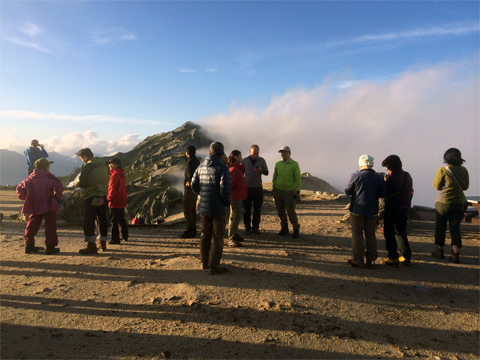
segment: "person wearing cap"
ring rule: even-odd
[[[261,219],[261,208],[263,204],[263,196],[262,175],[267,176],[269,173],[265,159],[259,156],[259,152],[260,150],[258,145],[251,145],[250,150],[250,155],[243,159],[242,163],[245,167],[245,180],[247,184],[247,199],[243,201],[244,212],[243,217],[245,229],[245,233],[253,232],[255,234],[260,234],[259,226]],[[251,214],[252,203],[253,205],[253,218]]]
[[[85,165],[83,167],[79,179],[74,185],[85,189],[83,196],[85,201],[84,214],[84,228],[85,240],[87,243],[87,247],[79,250],[80,254],[96,254],[99,248],[105,252],[108,229],[108,206],[106,196],[108,192],[109,176],[108,169],[103,159],[94,156],[92,152],[89,148],[80,149],[77,154]],[[96,230],[95,221],[98,220],[100,232],[98,240],[98,249],[95,243],[96,239]]]
[[[352,228],[352,244],[353,258],[348,260],[349,265],[356,267],[364,268],[366,259],[367,267],[373,269],[375,261],[378,257],[376,237],[375,234],[377,221],[378,205],[379,198],[385,198],[387,194],[387,190],[384,179],[381,175],[376,173],[373,169],[374,163],[374,158],[369,155],[361,155],[358,163],[361,170],[352,174],[345,188],[345,194],[351,195],[351,201],[349,209],[350,213],[350,220]],[[365,236],[365,245],[364,244],[364,234]]]
[[[281,154],[282,160],[279,160],[275,165],[272,181],[274,199],[281,225],[281,229],[279,235],[284,235],[289,233],[288,224],[288,218],[293,227],[293,238],[298,238],[300,225],[299,225],[295,207],[296,201],[300,200],[301,174],[299,164],[291,158],[291,149],[287,146],[283,146],[278,152]]]
[[[47,158],[48,154],[46,150],[44,149],[44,145],[40,144],[39,144],[38,140],[35,139],[31,141],[31,146],[23,152],[27,157],[28,174],[30,175],[33,171],[35,169],[35,165],[34,165],[37,160],[41,158]]]
[[[112,158],[108,163],[110,176],[108,189],[107,200],[111,213],[112,227],[110,244],[120,244],[120,238],[119,225],[121,229],[122,238],[126,241],[128,241],[128,229],[124,214],[124,211],[127,204],[127,191],[124,170],[121,166],[121,161],[117,158]]]
[[[185,231],[179,236],[182,238],[192,238],[197,235],[196,224],[197,214],[196,205],[198,196],[191,188],[191,181],[194,173],[200,164],[200,163],[196,156],[196,148],[191,145],[187,147],[186,154],[188,159],[185,166],[184,179],[183,205],[183,209],[186,227]]]
[[[53,162],[44,158],[36,159],[34,164],[35,168],[31,174],[17,186],[16,190],[18,198],[24,201],[22,212],[29,215],[28,221],[25,230],[25,254],[37,253],[45,248],[35,246],[35,237],[41,225],[43,219],[45,219],[45,235],[46,255],[53,255],[60,251],[56,246],[58,245],[57,226],[56,222],[57,218],[58,205],[57,200],[61,199],[64,189],[62,184],[50,171],[50,166]]]

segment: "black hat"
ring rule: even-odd
[[[115,164],[119,166],[121,166],[121,161],[117,158],[112,158],[109,162],[108,160],[108,164]]]

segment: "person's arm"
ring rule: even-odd
[[[445,178],[441,167],[437,172],[434,179],[433,184],[434,188],[437,190],[441,190],[445,185]]]
[[[298,163],[296,163],[294,171],[294,176],[295,188],[298,193],[300,192],[301,188],[301,173],[300,168]]]
[[[55,199],[59,200],[62,196],[64,191],[64,187],[62,183],[57,179],[59,178],[54,177],[55,183],[55,196],[54,194]]]
[[[115,175],[117,174],[112,174],[109,180],[109,184],[107,198],[107,199],[110,203],[116,195],[117,196],[120,183],[119,182],[120,180],[118,176]]]
[[[276,188],[276,184],[278,175],[277,164],[275,164],[274,171],[272,178],[272,188],[274,189]]]
[[[27,195],[27,190],[25,184],[25,180],[18,185],[16,189],[17,197],[21,200],[25,200]]]
[[[94,166],[93,164],[86,163],[82,171],[77,184],[76,186],[78,186],[82,188],[86,188],[88,185],[88,180],[90,172],[93,170]]]
[[[352,174],[345,188],[345,194],[348,195],[353,195],[355,187],[356,172],[355,174]]]
[[[262,169],[263,167],[263,173],[261,173],[265,176],[268,176],[269,172],[267,164],[264,158],[263,160],[263,164]]]
[[[469,187],[469,174],[466,168],[465,167],[466,176],[464,180],[462,185],[463,185],[462,189],[465,190],[467,190]]]
[[[229,206],[231,203],[231,194],[232,180],[231,175],[229,169],[225,166],[222,171],[221,177],[220,180],[220,196],[222,197],[223,203],[225,206]]]
[[[200,191],[199,176],[198,172],[199,168],[197,168],[194,173],[192,179],[191,184],[191,188],[196,194],[200,195]]]

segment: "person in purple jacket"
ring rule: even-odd
[[[385,264],[394,266],[398,266],[400,263],[409,266],[411,261],[411,252],[406,231],[407,227],[408,210],[411,208],[411,201],[413,194],[413,180],[409,173],[403,170],[401,159],[396,155],[391,155],[383,160],[382,164],[386,169],[389,175],[385,178],[387,189],[387,193],[384,216],[384,234],[388,257],[384,259]],[[403,256],[400,257],[396,247]]]
[[[348,183],[345,189],[345,194],[351,195],[350,212],[350,220],[352,228],[352,242],[353,258],[348,260],[349,265],[356,267],[365,268],[364,255],[368,268],[373,269],[375,261],[378,257],[376,237],[375,234],[377,221],[378,205],[379,198],[385,198],[387,193],[384,178],[373,170],[374,158],[368,155],[362,155],[359,159],[359,164],[360,170],[352,174]],[[365,245],[364,242],[364,233],[365,235]]]
[[[45,248],[35,246],[35,237],[41,225],[43,218],[45,218],[45,235],[46,255],[53,255],[60,251],[56,246],[58,245],[57,226],[56,222],[58,206],[57,200],[61,198],[63,193],[64,188],[62,184],[53,174],[49,172],[51,161],[41,158],[34,162],[35,168],[31,174],[17,186],[16,190],[18,198],[24,201],[22,212],[30,215],[25,230],[25,254],[37,253]]]

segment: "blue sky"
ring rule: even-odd
[[[273,162],[277,159],[276,148],[288,144],[301,150],[296,157],[316,167],[304,170],[333,182],[342,181],[322,172],[329,161],[312,162],[308,157],[313,151],[332,158],[335,153],[344,157],[346,176],[354,169],[358,156],[370,150],[379,159],[394,151],[417,163],[418,171],[425,165],[413,155],[429,149],[427,162],[440,166],[443,153],[449,146],[459,146],[478,180],[478,145],[467,145],[478,139],[478,94],[479,6],[477,1],[364,1],[254,2],[204,1],[1,1],[1,23],[0,104],[1,148],[22,152],[35,137],[49,149],[70,155],[87,145],[100,155],[129,150],[147,136],[171,130],[187,121],[198,122],[226,143],[227,149],[239,148],[246,153],[251,142],[259,142],[264,156]],[[463,123],[462,131],[453,131],[455,120]],[[422,139],[439,146],[428,149]]]

